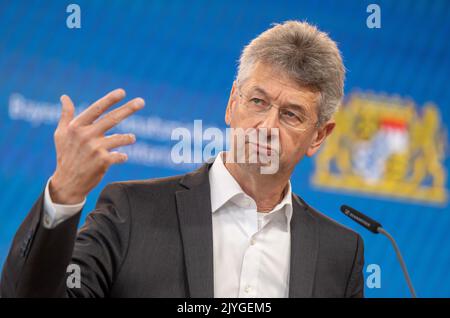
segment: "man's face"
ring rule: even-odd
[[[320,145],[333,128],[335,124],[331,121],[317,129],[318,113],[318,101],[320,93],[310,87],[302,86],[278,70],[265,64],[258,63],[247,80],[238,88],[234,82],[230,95],[225,118],[226,122],[231,128],[253,129],[257,131],[266,128],[268,132],[269,146],[271,137],[272,128],[277,128],[279,135],[279,149],[278,154],[279,172],[291,173],[297,163],[301,160],[304,155],[311,156],[317,151]],[[245,105],[250,99],[259,104],[261,100],[274,105],[264,114],[251,112]],[[294,110],[303,117],[304,123],[299,127],[285,124],[289,122],[289,113],[284,112],[284,118],[281,117],[281,113],[278,108],[285,110]],[[246,144],[245,147],[255,147],[259,150],[258,146]]]

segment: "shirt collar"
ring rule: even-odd
[[[209,174],[212,213],[216,212],[229,201],[232,201],[236,203],[236,199],[243,196],[247,196],[238,183],[225,166],[223,160],[222,156],[225,152],[220,152],[215,159],[213,164],[210,169]],[[263,216],[270,219],[281,210],[285,212],[286,218],[287,230],[289,230],[290,220],[291,222],[293,208],[292,205],[292,195],[291,184],[289,180],[288,184],[288,188],[284,197],[281,202],[276,205],[273,210]]]
[[[214,213],[226,203],[236,196],[245,193],[240,186],[225,166],[223,160],[222,156],[225,152],[220,152],[215,159],[213,164],[209,172],[209,178],[211,191],[211,204],[212,212]]]

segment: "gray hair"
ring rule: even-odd
[[[247,79],[257,62],[266,63],[284,72],[299,84],[312,87],[320,92],[318,110],[319,124],[323,124],[331,118],[342,101],[344,89],[345,68],[339,51],[335,42],[325,33],[320,31],[316,27],[305,22],[295,21],[287,21],[281,24],[275,24],[250,42],[243,50],[239,61],[238,72],[236,78],[238,85],[243,83]]]

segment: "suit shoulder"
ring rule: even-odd
[[[352,265],[355,255],[364,247],[364,242],[360,234],[353,230],[341,224],[309,205],[309,212],[316,220],[319,226],[320,239],[321,245],[325,251],[329,251],[330,255],[338,248],[340,256],[341,257],[351,261]]]
[[[107,186],[121,188],[130,193],[141,193],[165,194],[172,193],[181,189],[185,189],[191,185],[200,184],[208,181],[208,169],[210,165],[205,164],[196,170],[183,174],[167,177],[157,178],[116,182],[110,184]]]
[[[361,239],[360,234],[346,226],[343,225],[321,212],[316,209],[302,200],[300,199],[305,206],[306,204],[307,209],[311,216],[315,218],[323,232],[327,233],[330,237],[348,240],[355,240]]]
[[[160,189],[167,189],[174,188],[178,186],[180,181],[185,175],[176,175],[174,176],[155,178],[135,180],[119,181],[110,183],[105,187],[113,187],[125,189],[127,191],[135,192],[135,191],[139,192],[144,191],[154,191]]]

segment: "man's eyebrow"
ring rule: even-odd
[[[308,114],[307,109],[304,105],[293,103],[288,103],[285,105],[282,106],[293,108],[300,112],[304,115]],[[252,86],[250,90],[252,93],[257,92],[262,94],[266,96],[264,97],[270,98],[270,95],[262,88],[258,86]]]
[[[307,114],[307,110],[305,106],[298,104],[294,104],[290,103],[286,105],[286,107],[293,108],[297,111],[301,113],[302,115],[306,115]]]
[[[266,97],[270,97],[268,93],[262,88],[257,86],[252,86],[250,90],[250,91],[254,93],[255,92],[261,93],[262,94],[266,96]]]

